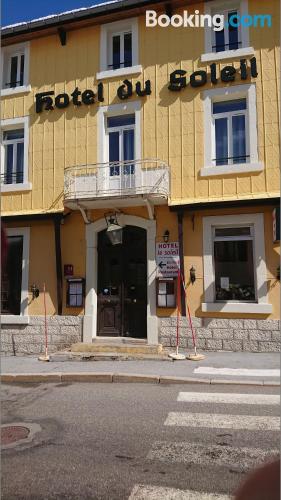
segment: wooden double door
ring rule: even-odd
[[[101,336],[113,336],[141,338],[147,338],[147,263],[146,240],[146,231],[142,228],[131,226],[125,226],[123,229],[123,243],[120,245],[113,246],[108,239],[105,231],[100,232],[98,236],[98,319],[97,334]]]

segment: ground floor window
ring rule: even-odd
[[[215,300],[220,301],[232,300],[251,301],[256,301],[254,264],[253,257],[253,226],[241,226],[239,227],[224,227],[213,228],[213,249],[215,280]]]
[[[12,229],[7,229],[7,257],[1,276],[1,315],[27,315],[28,290],[29,244],[29,228]]]
[[[21,297],[22,279],[22,263],[23,241],[23,236],[9,236],[7,239],[7,259],[5,268],[2,274],[1,295],[1,310],[2,314],[20,314]]]
[[[256,312],[266,313],[272,311],[272,306],[268,304],[264,236],[264,229],[263,214],[239,214],[203,217],[203,251],[204,273],[204,291],[205,301],[202,305],[202,311],[243,312],[247,313]]]

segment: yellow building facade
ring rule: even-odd
[[[192,347],[190,326],[186,318],[186,305],[190,308],[199,348],[265,352],[279,350],[279,161],[280,71],[279,2],[255,0],[192,2],[171,0],[168,8],[165,2],[128,2],[121,2],[63,14],[2,29],[2,214],[8,241],[8,257],[2,280],[2,348],[4,352],[39,352],[43,349],[45,308],[47,313],[50,348],[55,351],[78,341],[91,342],[97,337],[119,337],[138,338],[149,344],[175,345],[177,304],[183,317],[181,332],[181,347]],[[206,15],[204,27],[147,26],[147,10],[155,10],[155,19],[168,23],[174,18],[177,23],[186,12]],[[206,22],[217,15],[245,17],[244,25],[226,26],[219,32]],[[183,285],[177,293],[177,266],[186,290],[186,302]]]

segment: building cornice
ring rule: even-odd
[[[205,210],[217,209],[238,208],[242,207],[244,208],[248,207],[265,206],[272,206],[280,204],[280,197],[275,197],[269,198],[267,197],[265,198],[249,199],[225,201],[214,201],[198,203],[184,204],[173,205],[169,207],[170,211],[175,212],[182,212],[187,211],[191,212]]]

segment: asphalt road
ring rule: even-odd
[[[279,407],[276,400],[265,396],[278,394],[278,388],[263,387],[177,385],[169,386],[138,384],[28,384],[20,386],[2,385],[2,424],[21,422],[40,424],[40,429],[30,442],[2,451],[2,499],[59,500],[163,500],[225,500],[245,477],[248,470],[273,456],[279,448],[279,437],[278,424]],[[247,398],[235,394],[248,394]]]

